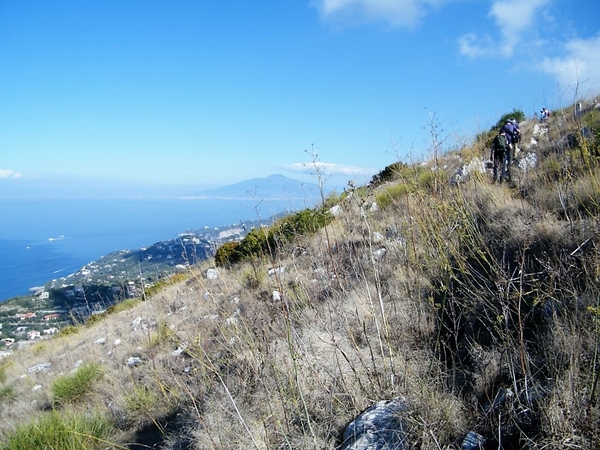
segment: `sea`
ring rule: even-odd
[[[0,199],[0,302],[18,296],[30,293],[30,289],[75,272],[88,263],[114,251],[135,249],[151,245],[159,241],[173,239],[183,232],[233,225],[252,220],[267,220],[276,214],[298,210],[299,206],[290,201],[256,201],[235,200],[157,198],[81,199]]]

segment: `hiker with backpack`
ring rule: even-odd
[[[509,147],[508,156],[508,165],[511,165],[512,159],[516,154],[517,147],[517,143],[521,141],[521,133],[518,124],[515,119],[508,119],[502,128],[505,133],[508,140]]]
[[[510,153],[509,140],[504,126],[493,140],[490,158],[493,162],[493,179],[494,183],[498,179],[500,183],[505,180],[510,182],[509,161]],[[498,174],[499,169],[500,169],[500,173]]]

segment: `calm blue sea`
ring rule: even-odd
[[[263,202],[258,205],[254,201],[179,199],[0,199],[0,301],[28,293],[29,288],[42,285],[53,279],[65,276],[76,271],[84,265],[113,251],[138,248],[150,245],[158,241],[172,239],[184,231],[235,224],[243,221],[260,219],[265,220],[277,213],[299,209],[287,202]]]

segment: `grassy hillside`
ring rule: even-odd
[[[556,112],[545,126],[529,121],[522,125],[524,137],[509,184],[493,184],[483,165],[493,133],[482,133],[473,143],[458,150],[435,151],[435,162],[410,165],[398,163],[384,169],[371,183],[327,200],[327,205],[257,230],[222,257],[215,273],[214,261],[192,267],[186,276],[139,301],[123,302],[87,324],[63,329],[56,337],[25,345],[0,362],[0,438],[3,448],[105,449],[110,448],[229,449],[339,449],[344,426],[376,401],[404,397],[407,407],[402,419],[410,438],[409,448],[457,449],[468,432],[473,430],[485,438],[486,448],[599,448],[600,304],[600,204],[600,111],[587,104],[583,115],[575,117],[572,107]]]

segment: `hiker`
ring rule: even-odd
[[[509,157],[510,151],[507,133],[503,127],[493,141],[490,158],[493,162],[493,179],[494,183],[498,179],[501,183],[503,180],[510,181],[509,162]],[[498,169],[501,168],[500,173],[498,178]]]
[[[508,160],[508,165],[511,165],[512,159],[516,154],[517,149],[517,144],[521,139],[521,133],[518,124],[515,119],[508,119],[502,129],[504,131],[508,140],[508,147],[509,147],[507,156]]]

